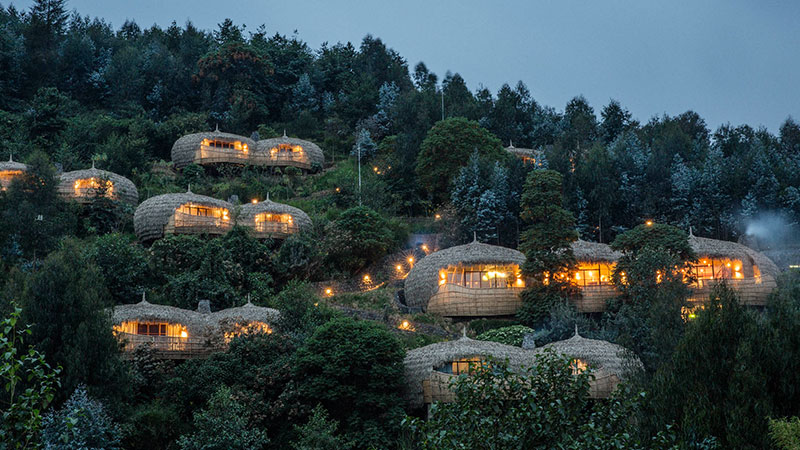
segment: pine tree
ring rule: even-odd
[[[691,196],[694,191],[694,173],[684,162],[680,155],[676,154],[673,159],[673,163],[670,170],[672,187],[670,200],[672,221],[676,226],[682,229],[687,229],[692,223],[692,200]]]
[[[460,220],[461,234],[466,237],[467,235],[471,236],[473,232],[477,230],[477,214],[482,193],[487,189],[486,178],[482,169],[481,162],[478,152],[474,151],[466,166],[462,167],[454,180],[453,187],[451,194],[451,201]]]
[[[292,108],[298,112],[307,111],[316,111],[318,108],[318,104],[316,96],[316,91],[313,85],[312,85],[308,74],[304,73],[300,77],[298,81],[292,89]]]
[[[504,218],[504,212],[505,207],[504,203],[500,197],[493,189],[488,189],[480,196],[476,213],[476,224],[475,228],[479,238],[483,242],[499,243],[499,230]]]

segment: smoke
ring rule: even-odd
[[[762,212],[755,216],[746,223],[745,235],[747,240],[754,241],[762,249],[779,249],[791,246],[792,247],[800,246],[800,233],[796,223],[791,222],[783,213],[769,212]]]

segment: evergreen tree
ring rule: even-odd
[[[120,449],[120,432],[106,412],[102,403],[89,397],[84,386],[78,386],[63,406],[57,411],[52,412],[46,416],[43,421],[42,441],[45,449],[62,450],[102,449],[111,450]]]
[[[548,314],[551,307],[559,302],[563,302],[574,290],[569,280],[569,274],[573,272],[576,263],[571,245],[578,237],[573,216],[561,206],[563,201],[561,192],[562,178],[559,173],[551,170],[532,171],[528,176],[522,196],[521,209],[521,219],[523,227],[520,248],[527,258],[522,270],[529,283],[522,295],[523,305],[517,316],[526,324],[536,324]]]
[[[360,151],[360,157],[363,162],[373,157],[377,152],[378,147],[372,139],[370,133],[367,129],[363,128],[358,132],[356,140],[351,151],[352,156],[358,157]]]
[[[631,114],[628,110],[622,107],[618,101],[612,99],[609,104],[605,106],[601,112],[602,121],[600,125],[600,133],[605,143],[608,144],[614,141],[620,134],[628,129],[632,125]]]
[[[243,405],[236,400],[229,388],[220,387],[209,400],[207,407],[194,414],[194,432],[180,437],[178,441],[179,447],[183,450],[261,450],[269,441],[265,432],[250,426],[247,412]]]
[[[693,224],[692,195],[695,191],[694,174],[692,170],[686,165],[680,155],[676,154],[670,171],[671,175],[672,190],[671,197],[671,215],[673,223],[681,229],[688,229]]]

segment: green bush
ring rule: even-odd
[[[491,341],[514,346],[521,346],[524,335],[536,331],[531,328],[521,325],[512,326],[490,330],[477,336],[477,340]]]

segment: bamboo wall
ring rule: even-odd
[[[580,287],[581,296],[571,300],[579,312],[588,313],[602,312],[606,309],[606,301],[619,295],[619,293],[613,285],[596,285],[590,286]]]
[[[222,217],[197,216],[176,211],[164,227],[164,234],[200,234],[223,235],[227,233],[233,226],[233,220],[229,218],[224,220]]]
[[[505,316],[514,315],[521,306],[521,301],[519,294],[523,288],[469,288],[452,284],[439,285],[438,291],[430,298],[426,312],[452,317],[468,317]]]

